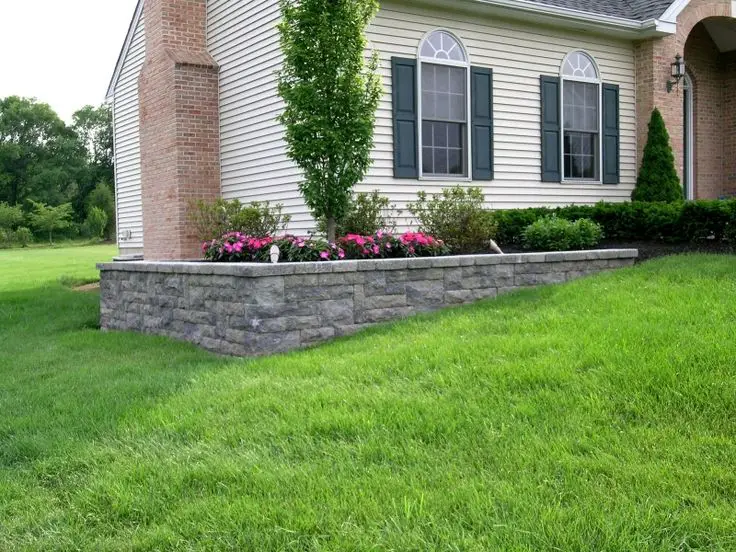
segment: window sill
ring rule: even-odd
[[[418,180],[422,181],[439,182],[472,182],[472,178],[467,176],[454,177],[450,175],[445,176],[419,176]]]

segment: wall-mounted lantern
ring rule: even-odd
[[[667,91],[668,93],[672,92],[673,88],[677,86],[679,90],[679,84],[681,80],[685,77],[685,62],[679,52],[675,57],[675,61],[671,65],[671,75],[674,80],[667,82]]]

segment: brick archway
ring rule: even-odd
[[[695,193],[695,198],[719,197],[736,191],[736,160],[729,162],[736,154],[736,114],[731,115],[736,108],[736,53],[723,54],[719,51],[704,23],[715,18],[727,20],[736,26],[736,20],[732,16],[732,4],[730,0],[694,0],[677,17],[677,32],[672,35],[638,42],[634,47],[637,73],[637,115],[639,166],[648,133],[648,123],[655,106],[662,112],[670,135],[678,171],[683,182],[685,175],[685,116],[682,89],[667,93],[667,83],[671,78],[671,64],[676,54],[684,54],[689,73],[693,81]],[[720,78],[722,89],[719,94],[717,82]],[[694,64],[687,58],[692,57]]]

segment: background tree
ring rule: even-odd
[[[649,124],[648,140],[644,150],[643,159],[636,186],[632,194],[632,200],[637,201],[660,201],[669,202],[682,200],[684,195],[675,166],[674,157],[670,143],[670,138],[666,128],[664,120],[659,110],[655,108],[652,114]]]
[[[0,200],[13,205],[18,205],[29,199],[52,204],[57,204],[72,199],[77,192],[77,182],[86,165],[85,152],[75,132],[65,124],[49,106],[35,100],[11,96],[0,101]]]
[[[53,245],[53,232],[57,230],[62,230],[68,228],[72,222],[73,207],[69,202],[55,207],[51,207],[43,203],[37,202],[29,200],[33,207],[30,217],[31,225],[39,231],[48,232],[49,239],[49,243]]]
[[[97,107],[88,105],[74,113],[72,127],[87,154],[87,162],[84,177],[80,179],[80,186],[77,197],[73,202],[75,211],[80,219],[88,210],[89,196],[93,191],[98,189],[101,183],[105,183],[114,196],[114,191],[111,183],[114,182],[113,155],[113,135],[112,112],[109,106],[104,105]],[[114,209],[110,212],[102,205],[95,205],[106,211],[109,220],[106,232],[114,232]]]
[[[279,27],[284,64],[279,76],[279,93],[285,103],[285,109],[279,120],[284,124],[289,156],[304,172],[304,180],[300,185],[300,191],[316,219],[325,219],[328,239],[335,240],[336,222],[347,212],[354,185],[362,180],[370,166],[376,113],[381,93],[380,81],[377,75],[378,57],[374,52],[367,64],[365,29],[378,11],[377,0],[281,0],[282,21]]]

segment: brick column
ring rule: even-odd
[[[139,80],[142,188],[144,235],[144,257],[148,260],[190,259],[200,257],[199,245],[188,224],[189,206],[192,200],[218,198],[220,193],[218,66],[206,50],[206,0],[145,0],[146,59]]]

